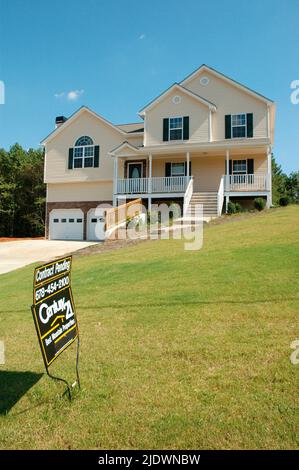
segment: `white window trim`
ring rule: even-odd
[[[178,177],[185,176],[185,162],[171,162],[171,177]],[[172,170],[173,165],[177,165],[178,164],[182,164],[184,169],[183,172],[183,174],[177,174],[173,175]]]
[[[129,174],[130,174],[129,170],[129,166],[131,165],[135,165],[137,164],[141,165],[141,177],[139,178],[143,178],[143,161],[137,161],[135,162],[128,162],[127,167],[127,178],[129,178]],[[129,179],[133,179],[135,178],[131,178]]]
[[[241,158],[243,159],[237,158],[239,159],[233,159],[232,162],[232,174],[241,175],[246,175],[247,173],[247,159]],[[234,172],[234,162],[238,162],[239,161],[245,161],[246,165],[246,169],[245,172],[239,172],[241,171]]]
[[[168,118],[168,141],[173,142],[183,141],[183,126],[184,128],[183,120],[183,116],[173,116]],[[181,127],[174,128],[170,129],[170,120],[172,119],[180,119],[182,120],[182,124]],[[182,131],[182,135],[181,139],[170,139],[170,131],[180,130]]]
[[[85,146],[76,146],[74,147],[73,162],[73,169],[75,170],[85,168],[93,168],[94,166],[94,165],[95,145],[89,145]],[[90,148],[92,147],[93,149],[93,155],[91,156],[85,156],[85,150],[86,148]],[[75,156],[75,149],[79,149],[77,148],[81,148],[83,149],[82,156],[78,157]],[[92,159],[93,161],[92,166],[89,166],[85,167],[85,159]],[[82,159],[82,167],[75,167],[75,160],[79,160]]]
[[[242,112],[244,113],[236,113],[231,115],[231,138],[233,139],[237,139],[246,138],[247,136],[247,117],[246,113]],[[236,127],[244,127],[245,129],[245,133],[244,137],[234,137],[233,134],[233,128],[235,128]],[[245,116],[245,124],[239,125],[233,125],[233,116],[241,116],[239,115]]]

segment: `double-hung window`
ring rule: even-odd
[[[246,137],[246,114],[236,114],[231,116],[231,134],[232,138],[242,138]]]
[[[169,139],[170,141],[177,140],[182,140],[183,138],[183,118],[181,117],[172,117],[174,118],[169,118]]]
[[[184,162],[180,162],[176,163],[171,163],[171,176],[185,176],[185,166]]]
[[[86,136],[81,136],[76,142],[74,147],[73,162],[73,168],[90,168],[94,166],[94,153],[95,147],[93,141],[90,137]]]
[[[238,175],[247,173],[247,160],[243,159],[245,160],[233,160],[233,164],[232,169],[233,174],[237,174]]]

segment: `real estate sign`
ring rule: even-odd
[[[36,268],[34,274],[33,299],[32,312],[39,341],[46,368],[78,337],[78,328],[74,304],[71,287],[71,273],[72,257],[68,256]]]

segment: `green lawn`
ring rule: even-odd
[[[208,448],[213,449],[246,448],[299,448],[299,367],[290,363],[290,343],[299,337],[299,207],[291,206],[230,223],[205,228],[203,249],[197,252],[184,250],[181,240],[144,242],[128,248],[73,259],[73,288],[77,309],[82,344],[80,363],[82,390],[71,404],[61,396],[63,386],[52,381],[43,373],[44,369],[31,314],[33,266],[0,276],[0,338],[6,342],[6,366],[0,366],[0,448]],[[66,376],[72,382],[75,378],[74,359],[76,350],[73,346],[51,366],[52,372]]]

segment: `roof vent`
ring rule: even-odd
[[[206,86],[208,85],[210,80],[209,79],[208,77],[204,76],[203,75],[200,79],[200,83],[202,86]]]
[[[63,124],[63,123],[67,121],[67,118],[64,116],[57,116],[55,120],[55,122],[56,128],[57,128]]]

